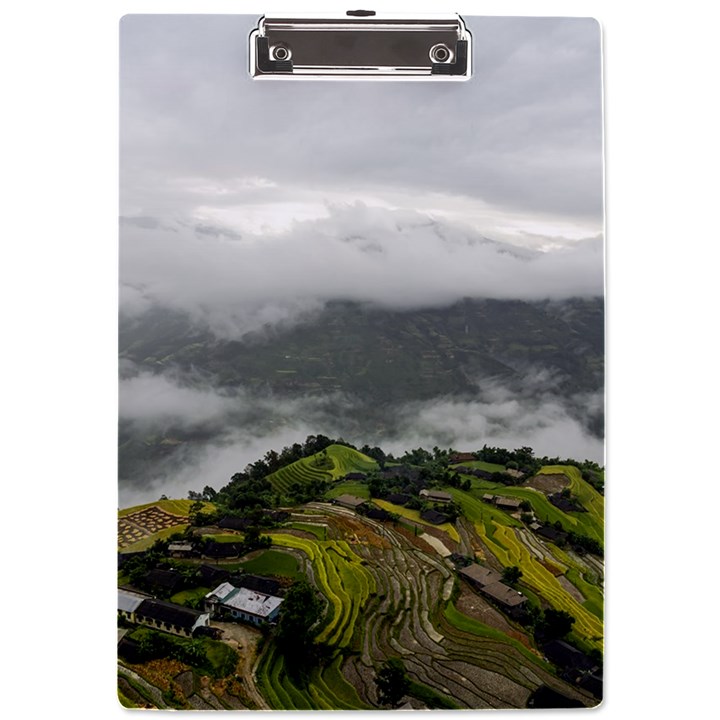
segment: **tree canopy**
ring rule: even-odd
[[[395,706],[409,690],[410,686],[410,681],[408,677],[403,663],[400,658],[389,658],[381,667],[376,676],[375,681],[378,691],[378,697],[381,704]]]

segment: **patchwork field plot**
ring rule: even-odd
[[[157,535],[162,531],[175,528],[180,529],[187,524],[187,517],[170,513],[156,506],[152,506],[118,518],[118,549],[125,549],[145,539]]]

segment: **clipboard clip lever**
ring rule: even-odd
[[[415,18],[393,15],[379,15],[373,11],[354,10],[341,17],[309,15],[291,17],[261,17],[250,36],[250,72],[254,78],[333,77],[368,77],[466,80],[471,76],[471,36],[459,14],[450,14]]]

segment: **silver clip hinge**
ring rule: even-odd
[[[344,17],[308,16],[290,18],[262,17],[250,37],[250,71],[254,78],[331,77],[369,77],[465,80],[471,76],[471,36],[461,18],[457,14],[418,18],[390,15],[378,15],[371,11],[350,11]]]

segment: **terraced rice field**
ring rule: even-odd
[[[592,698],[559,679],[541,656],[516,640],[460,613],[451,602],[457,577],[451,563],[434,552],[423,552],[411,539],[394,530],[391,524],[361,520],[383,543],[324,541],[273,532],[273,544],[297,551],[305,557],[308,576],[327,600],[327,611],[317,639],[333,646],[336,652],[328,665],[313,672],[308,688],[297,687],[286,671],[283,658],[270,646],[256,671],[260,689],[270,706],[277,709],[339,709],[379,707],[374,680],[378,667],[389,657],[401,657],[413,681],[425,685],[445,701],[470,709],[524,707],[531,693],[542,684],[591,706]],[[495,531],[514,554],[529,553],[519,541],[510,539],[514,528],[500,525]],[[331,534],[335,522],[344,523],[349,512],[326,505],[323,510]],[[314,512],[320,513],[320,505],[314,505]]]
[[[267,476],[276,492],[287,493],[292,483],[297,482],[303,485],[313,480],[332,481],[343,477],[351,472],[367,472],[377,467],[376,461],[351,448],[340,445],[330,445],[326,450],[325,455],[319,453],[310,457],[299,460]]]
[[[573,631],[593,647],[601,648],[603,632],[602,611],[602,594],[600,589],[584,580],[575,561],[566,556],[565,564],[550,559],[550,550],[538,551],[547,547],[523,529],[524,525],[507,514],[465,492],[450,488],[453,499],[460,504],[466,517],[473,523],[476,531],[486,546],[502,566],[518,566],[523,573],[522,582],[556,609],[567,611],[577,619]],[[557,575],[566,572],[570,568],[575,570],[567,579],[585,596],[586,601],[579,601],[559,581]],[[532,490],[525,490],[529,493],[536,493]]]

